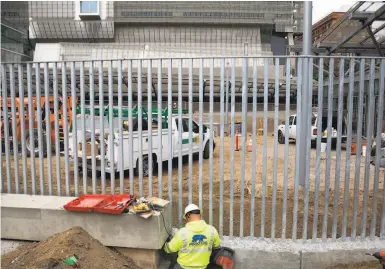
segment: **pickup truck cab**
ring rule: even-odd
[[[199,125],[192,119],[192,138],[190,142],[189,137],[189,116],[182,114],[182,130],[179,130],[179,119],[176,114],[170,118],[163,117],[161,144],[159,144],[159,138],[157,118],[153,118],[152,127],[152,150],[149,149],[149,135],[147,119],[142,118],[142,131],[141,135],[142,147],[142,158],[143,176],[148,176],[150,169],[156,168],[156,163],[169,160],[170,153],[173,158],[177,158],[181,148],[182,152],[182,157],[188,155],[190,146],[192,146],[192,154],[200,153],[200,141],[203,140],[203,158],[207,160],[210,156],[210,150],[209,141],[213,139],[213,150],[215,147],[214,133],[205,126],[203,126],[202,137],[199,136]],[[126,121],[122,123],[124,127],[121,138],[118,129],[119,119],[115,118],[113,123],[114,131],[113,143],[110,143],[109,136],[108,118],[105,116],[104,125],[104,134],[105,156],[100,156],[100,149],[96,149],[96,170],[101,171],[101,159],[104,158],[105,162],[105,172],[109,173],[116,172],[120,172],[121,167],[120,160],[120,144],[123,143],[123,170],[134,169],[135,174],[139,174],[139,133],[137,130],[137,119],[133,119],[133,131],[132,135],[133,141],[133,149],[131,150],[129,146],[130,135]],[[78,160],[79,167],[82,166],[82,152],[73,150],[73,133],[69,136],[70,156]],[[77,140],[78,144],[83,144],[82,139],[82,127],[78,121],[77,128]],[[87,164],[87,168],[92,169],[92,156],[90,151],[86,151]],[[98,134],[101,130],[96,127],[95,130],[96,141],[100,147],[100,138]],[[169,145],[169,137],[168,124],[171,124],[172,146]],[[158,159],[158,153],[160,147],[162,150],[162,159]],[[148,155],[151,151],[152,157],[152,162],[150,165]],[[179,132],[182,132],[182,140],[179,142]],[[95,123],[99,123],[99,117],[95,117]],[[90,124],[86,124],[86,132],[92,131],[87,128]],[[132,167],[129,161],[132,156]],[[88,135],[86,143],[90,140]]]
[[[322,142],[326,142],[328,136],[330,135],[332,139],[332,143],[335,143],[337,139],[337,133],[338,117],[335,115],[333,115],[332,122],[332,130],[331,134],[327,134],[327,117],[326,112],[322,117],[322,137],[321,135]],[[295,140],[297,139],[297,115],[296,114],[289,116],[288,131],[288,139]],[[313,113],[311,123],[311,140],[314,144],[317,138],[318,131],[317,127],[319,118],[317,114]],[[286,139],[285,134],[285,122],[278,126],[278,141],[280,144],[284,144]],[[346,141],[346,122],[344,117],[342,124],[342,142]]]

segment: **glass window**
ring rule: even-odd
[[[293,125],[293,122],[295,118],[295,116],[291,116],[289,119],[289,125]]]
[[[183,128],[183,132],[189,132],[189,119],[187,118],[183,118],[182,120]]]
[[[94,14],[98,14],[98,1],[80,1],[80,13],[85,14],[89,13]]]

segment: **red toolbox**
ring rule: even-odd
[[[123,213],[126,208],[134,201],[135,197],[134,195],[125,194],[121,194],[119,195],[113,195],[105,199],[98,204],[94,207],[94,212],[100,213],[111,214],[119,214]]]
[[[113,195],[84,195],[64,205],[64,209],[67,211],[76,212],[92,212],[94,207],[99,204],[104,200],[112,196]]]

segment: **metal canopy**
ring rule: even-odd
[[[376,2],[368,1],[361,1],[354,4],[345,14],[342,18],[332,25],[327,32],[313,43],[313,53],[318,54],[323,54],[327,55],[344,53],[351,54],[356,54],[368,56],[373,56],[377,55],[383,57],[385,54],[385,1]],[[294,52],[301,52],[302,50],[300,44],[297,44],[289,49]]]

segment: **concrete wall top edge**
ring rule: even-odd
[[[300,253],[325,252],[336,250],[344,250],[351,249],[349,250],[372,249],[385,249],[385,240],[380,240],[377,236],[373,241],[369,238],[361,239],[361,238],[353,240],[350,237],[345,240],[339,239],[335,240],[329,239],[323,241],[320,239],[314,242],[311,240],[301,241],[303,240],[294,241],[290,239],[282,239],[254,238],[250,237],[240,238],[231,238],[226,236],[222,238],[222,245],[225,246],[236,249],[240,249],[271,252],[288,252],[296,254]]]

